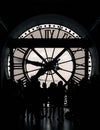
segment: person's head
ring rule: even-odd
[[[59,81],[58,84],[58,86],[62,86],[63,85],[63,81]]]

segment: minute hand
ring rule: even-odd
[[[66,48],[64,48],[53,60],[52,62],[56,62],[59,57],[66,51]]]
[[[54,69],[55,68],[55,64],[57,64],[52,61],[45,64],[46,65],[42,64],[44,65],[42,69],[41,67],[37,73],[36,73],[35,77],[38,78],[42,75],[44,75],[46,71],[49,71]],[[33,75],[33,77],[34,77],[34,76]]]
[[[26,60],[27,65],[28,64],[31,64],[37,66],[44,66],[44,64],[39,62],[35,61]]]

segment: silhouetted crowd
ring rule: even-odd
[[[9,80],[5,84],[5,86],[1,92],[2,98],[2,107],[3,111],[2,115],[2,120],[6,125],[6,121],[10,127],[14,127],[20,126],[24,127],[26,121],[28,125],[31,121],[31,125],[33,125],[34,123],[32,122],[36,122],[35,123],[38,128],[40,123],[43,118],[53,119],[57,117],[57,119],[59,123],[63,122],[64,118],[66,119],[70,119],[75,121],[76,127],[84,127],[88,124],[89,126],[89,122],[91,124],[93,117],[97,118],[96,116],[98,115],[99,109],[98,105],[99,101],[99,86],[100,82],[98,76],[92,76],[90,80],[86,80],[85,78],[80,81],[80,83],[76,83],[73,79],[68,83],[68,87],[66,90],[66,88],[62,81],[59,81],[57,84],[53,82],[52,81],[47,89],[47,85],[44,81],[41,85],[41,82],[37,79],[31,79],[31,82],[27,82],[26,87],[24,87],[24,83],[20,80],[17,82]],[[64,103],[65,97],[67,94],[67,107],[69,111],[65,113],[64,110]],[[94,119],[97,124],[98,120]],[[56,114],[57,116],[54,115]]]
[[[17,82],[10,80],[9,80],[5,83],[5,87],[3,88],[2,93],[5,94],[1,96],[3,97],[2,104],[4,109],[6,109],[2,111],[4,112],[3,119],[5,123],[7,122],[9,126],[13,127],[14,125],[14,130],[16,126],[20,127],[19,126],[23,128],[25,124],[24,125],[25,121],[28,125],[31,121],[31,125],[35,124],[38,128],[41,120],[41,119],[45,118],[52,119],[50,118],[55,118],[55,113],[57,110],[58,116],[58,121],[62,121],[63,119],[64,109],[63,111],[64,105],[65,87],[62,81],[59,81],[58,84],[51,82],[49,87],[47,89],[47,85],[44,81],[42,85],[38,79],[36,79],[32,78],[31,81],[27,82],[26,87],[24,87],[23,81],[19,80]]]

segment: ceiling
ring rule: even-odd
[[[55,0],[46,1],[48,0],[43,0],[41,1],[37,0],[35,1],[24,1],[24,4],[21,4],[17,1],[11,2],[13,3],[6,4],[3,2],[1,2],[0,15],[0,17],[3,22],[3,23],[8,31],[8,34],[11,31],[18,25],[27,19],[36,15],[43,14],[58,14],[63,15],[69,17],[73,19],[79,23],[89,31],[90,31],[93,26],[94,26],[97,21],[99,21],[100,24],[100,13],[98,5],[98,3],[96,3],[92,2],[87,4],[88,3],[84,2],[82,4],[82,0],[80,3],[75,1],[76,2],[70,1],[60,0],[56,1],[58,0],[53,1]],[[100,31],[100,26],[97,26],[93,31],[93,32],[96,38],[99,33]]]

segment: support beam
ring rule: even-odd
[[[48,48],[53,47],[66,47],[64,48],[79,47],[83,48],[87,47],[92,46],[93,43],[86,39],[9,39],[7,42],[8,49],[10,47],[16,48],[17,46],[17,48],[20,47],[26,47],[30,48],[37,47],[50,47]]]

